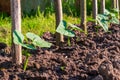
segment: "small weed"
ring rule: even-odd
[[[61,66],[60,68],[63,72],[65,70],[65,66]]]

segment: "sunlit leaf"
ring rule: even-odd
[[[117,8],[115,8],[113,9],[112,10],[113,13],[118,13],[119,11],[119,9]]]
[[[70,37],[74,37],[75,35],[75,33],[71,30],[67,29],[67,24],[64,20],[62,21],[61,21],[56,30],[56,32],[57,32],[66,36]]]
[[[23,43],[24,39],[24,37],[22,33],[16,30],[14,31],[13,32],[13,41],[15,44],[19,44],[19,45]]]
[[[97,17],[97,21],[104,30],[105,31],[106,31],[107,33],[108,29],[110,23],[119,24],[119,20],[117,19],[115,14],[110,12],[109,11],[105,9],[105,13],[103,14],[98,14]],[[116,12],[117,12],[117,11],[116,10]]]
[[[41,39],[35,39],[33,42],[34,45],[41,47],[49,47],[47,48],[51,47],[52,44],[48,42]]]
[[[104,14],[98,14],[97,17],[97,19],[101,20],[105,19],[103,20],[108,20],[108,16]]]
[[[111,14],[110,13],[106,8],[104,14],[107,15]]]
[[[110,21],[110,22],[115,24],[119,24],[119,20],[115,17],[113,17]]]
[[[26,34],[27,38],[31,39],[33,42],[32,42],[35,46],[44,47],[51,47],[52,44],[46,41],[45,41],[42,39],[37,35],[33,33],[30,32]]]
[[[36,49],[33,45],[29,44],[19,44],[22,46],[28,49],[36,50],[34,49]]]
[[[33,45],[29,44],[25,44],[23,43],[24,39],[24,37],[22,33],[16,30],[13,32],[13,41],[14,43],[22,46],[28,49],[35,49],[35,47]]]
[[[107,21],[103,20],[105,19],[101,20],[97,19],[97,20],[100,25],[104,30],[106,33],[108,30],[108,26],[109,26]]]
[[[83,30],[75,25],[74,25],[70,23],[67,24],[74,30],[79,30],[80,32],[84,32],[84,30]]]
[[[33,41],[34,39],[39,38],[41,38],[39,36],[33,33],[29,32],[27,33],[26,34],[27,38],[28,38]]]
[[[110,13],[111,18],[112,17],[113,17],[117,16],[113,13]]]

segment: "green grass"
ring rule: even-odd
[[[11,42],[11,21],[10,17],[3,17],[1,14],[0,19],[0,42],[5,42],[3,43],[10,44]]]
[[[38,34],[38,35],[42,35],[44,32],[49,31],[53,33],[54,33],[55,29],[55,18],[54,20],[55,16],[53,15],[49,15],[48,17],[44,17],[42,13],[41,15],[37,16],[26,17],[22,19],[22,32],[24,33],[28,32],[32,32]]]
[[[24,34],[28,32],[32,32],[36,34],[41,36],[44,32],[51,31],[49,32],[55,33],[55,16],[54,14],[44,17],[44,14],[40,13],[38,14],[40,15],[32,16],[28,17],[28,16],[22,18],[22,33]],[[0,42],[3,42],[9,45],[11,44],[11,27],[12,29],[11,24],[11,18],[9,17],[4,17],[0,15]],[[71,17],[73,16],[68,16],[64,14],[64,20],[66,20],[68,22],[76,24],[79,24],[80,21],[79,18]]]

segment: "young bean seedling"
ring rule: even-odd
[[[99,25],[103,28],[105,32],[109,32],[108,31],[110,24],[111,23],[115,24],[119,24],[119,21],[116,17],[115,11],[116,13],[115,9],[113,12],[115,13],[113,13],[105,9],[105,13],[103,14],[98,14],[97,17],[97,21]]]
[[[21,45],[22,47],[26,47],[25,48],[34,50],[38,48],[35,47],[39,46],[37,47],[49,47],[47,48],[51,47],[52,44],[48,42],[47,42],[42,39],[37,35],[33,33],[29,32],[26,34],[27,41],[26,39],[27,43],[26,45],[24,42],[25,38],[24,40],[24,35],[20,32],[16,30],[13,32],[13,40],[14,44]],[[24,63],[24,68],[23,66],[24,72],[26,70],[28,62],[28,59],[31,54],[28,52],[26,51],[23,53],[26,57],[26,59]],[[28,41],[28,39],[29,39],[29,40]]]
[[[67,22],[63,20],[62,20],[58,26],[56,30],[56,32],[57,32],[63,35],[68,37],[68,45],[70,46],[71,45],[70,42],[70,37],[75,37],[75,33],[74,30],[79,30],[80,32],[84,32],[82,29],[70,23],[67,24]]]

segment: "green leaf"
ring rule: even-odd
[[[43,40],[37,35],[33,33],[30,33],[30,32],[26,34],[27,38],[31,39],[33,42],[32,42],[35,46],[44,47],[51,47],[52,44],[48,42]]]
[[[14,31],[13,32],[13,41],[14,43],[19,45],[23,44],[24,38],[23,34],[20,32],[16,30]]]
[[[68,29],[67,28],[67,24],[63,19],[58,26],[56,30],[56,32],[57,32],[66,36],[70,37],[74,37],[75,35],[76,34],[72,31]]]
[[[108,20],[108,16],[104,14],[98,14],[97,17],[97,19],[101,20],[105,19],[103,20]]]
[[[33,42],[34,45],[41,47],[49,47],[47,48],[51,47],[52,44],[48,42],[41,39],[37,39],[37,37]]]
[[[27,33],[26,34],[27,38],[28,38],[33,41],[34,39],[39,38],[41,38],[39,36],[33,33],[29,32]]]
[[[106,8],[104,14],[105,15],[109,15],[110,13]]]
[[[108,30],[108,28],[110,23],[119,24],[119,20],[117,19],[115,14],[110,12],[107,10],[106,9],[104,14],[98,14],[97,17],[97,21],[104,30],[106,33]]]
[[[80,32],[84,32],[84,30],[83,30],[75,25],[74,25],[70,23],[67,24],[71,27],[72,27],[73,30],[79,30]]]
[[[113,9],[112,10],[113,13],[118,13],[119,11],[119,9],[117,8],[115,8]]]
[[[116,17],[112,17],[112,20],[111,18],[110,23],[119,24],[119,21]]]
[[[112,17],[116,17],[116,16],[114,13],[110,13],[111,18]]]
[[[19,44],[22,46],[28,49],[36,50],[34,49],[36,49],[33,45],[29,44]]]
[[[108,26],[109,26],[107,21],[103,20],[105,19],[101,20],[97,19],[97,20],[100,25],[104,30],[106,32],[108,32]]]
[[[13,41],[14,43],[22,46],[28,49],[36,49],[33,45],[29,44],[25,44],[23,43],[24,39],[24,37],[22,33],[16,30],[13,32]]]

